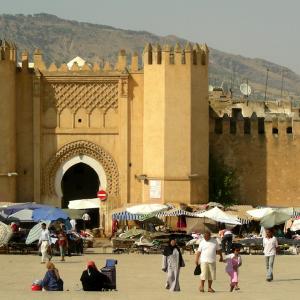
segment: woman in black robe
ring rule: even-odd
[[[101,291],[105,288],[108,281],[108,280],[107,276],[98,271],[97,267],[93,261],[89,261],[87,264],[87,270],[83,271],[80,279],[82,283],[83,289],[85,291]]]

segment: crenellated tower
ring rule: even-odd
[[[6,41],[0,41],[0,118],[1,122],[0,131],[1,144],[0,151],[0,201],[16,202],[16,177],[17,176],[16,169],[16,46],[12,42]]]
[[[188,42],[183,49],[178,43],[173,47],[148,44],[145,48],[143,56],[144,64],[144,112],[143,135],[143,172],[147,179],[144,185],[144,200],[156,200],[151,197],[151,183],[160,185],[160,200],[167,202],[173,202],[198,203],[208,201],[208,153],[209,145],[208,134],[209,130],[208,117],[208,61],[209,51],[206,45],[192,45]]]

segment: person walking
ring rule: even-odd
[[[206,279],[208,282],[208,292],[214,293],[215,292],[212,288],[212,284],[216,277],[216,254],[219,254],[220,258],[219,261],[222,262],[223,260],[222,252],[220,247],[216,240],[216,239],[211,238],[211,234],[208,230],[204,234],[204,239],[200,243],[197,251],[196,252],[195,265],[201,265],[200,284],[200,289],[199,287],[200,292],[204,292],[204,286]]]
[[[71,226],[71,230],[73,231],[77,231],[76,225],[77,225],[76,219],[72,218],[70,221]]]
[[[90,224],[91,219],[90,215],[86,212],[85,212],[82,217],[82,219],[84,223],[84,230],[88,229]]]
[[[231,251],[233,236],[231,230],[225,228],[219,232],[220,236],[222,239],[221,243],[222,247],[222,251],[227,255],[231,253]]]
[[[176,239],[172,237],[171,236],[168,246],[165,247],[163,254],[162,266],[162,270],[167,273],[167,282],[165,288],[170,290],[171,291],[180,291],[179,278],[180,268],[185,266],[184,260],[183,260],[181,252],[178,246],[177,247]]]
[[[225,269],[228,274],[230,277],[230,292],[232,292],[234,290],[238,290],[240,289],[238,285],[239,280],[238,275],[239,272],[238,271],[239,268],[242,264],[242,259],[240,254],[240,248],[237,248],[237,247],[232,251],[234,252],[230,254],[225,258],[224,262],[228,263],[227,264]]]
[[[65,254],[68,247],[68,241],[67,236],[63,229],[61,229],[58,234],[57,236],[58,238],[59,250],[60,248],[61,261],[65,261]]]
[[[40,249],[42,255],[41,262],[41,263],[45,263],[46,258],[47,259],[50,261],[52,257],[51,254],[51,240],[49,232],[45,223],[41,223],[42,231],[40,235],[38,246]]]
[[[278,249],[278,243],[277,239],[273,235],[273,231],[270,229],[266,229],[266,237],[263,238],[263,246],[264,250],[263,250],[265,258],[266,266],[266,281],[271,282],[273,279],[273,267],[276,254],[276,253]]]

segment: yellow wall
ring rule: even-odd
[[[9,176],[6,174],[17,171],[16,156],[17,155],[16,150],[16,63],[14,53],[15,49],[10,45],[5,42],[4,48],[0,47],[0,117],[1,121],[0,132],[0,136],[1,140],[0,145],[0,201],[16,202],[16,176]]]

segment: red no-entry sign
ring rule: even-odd
[[[105,190],[99,190],[97,194],[97,196],[101,201],[105,201],[107,198],[107,194]]]

